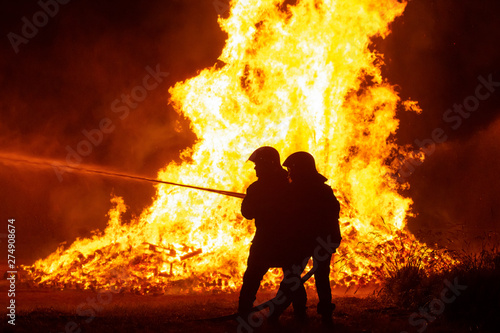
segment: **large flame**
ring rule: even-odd
[[[184,162],[180,164],[171,163],[158,173],[162,180],[242,192],[255,178],[251,163],[245,163],[251,152],[259,146],[270,145],[278,149],[284,157],[298,150],[308,151],[315,156],[319,171],[326,176],[342,204],[341,225],[343,239],[332,274],[333,282],[343,285],[361,284],[379,281],[388,262],[395,264],[404,261],[404,256],[416,255],[425,262],[435,259],[431,251],[419,243],[405,229],[406,218],[410,215],[411,200],[398,194],[401,184],[392,177],[396,167],[390,163],[396,152],[403,151],[392,139],[399,125],[394,113],[400,100],[392,85],[381,76],[382,56],[369,48],[371,37],[388,35],[390,22],[403,13],[406,4],[398,1],[354,0],[301,0],[288,5],[282,0],[232,0],[230,18],[220,20],[220,25],[228,34],[228,39],[216,66],[201,71],[197,77],[176,84],[170,91],[173,107],[191,120],[191,128],[199,139],[193,147],[183,152]],[[86,288],[116,287],[141,292],[170,292],[182,290],[235,290],[240,286],[254,229],[253,224],[240,216],[240,199],[158,184],[156,201],[130,224],[123,224],[119,219],[126,206],[120,198],[115,198],[107,229],[89,239],[78,240],[66,249],[60,249],[47,258],[36,262],[28,271],[40,285],[75,286]],[[280,280],[279,270],[274,270],[266,276],[265,286],[275,286]]]

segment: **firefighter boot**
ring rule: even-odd
[[[335,308],[335,304],[333,303],[325,303],[323,304],[320,302],[317,307],[317,313],[321,315],[323,324],[330,326],[333,325],[332,315]]]

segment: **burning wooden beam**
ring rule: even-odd
[[[200,254],[202,253],[202,249],[198,249],[194,251],[185,255],[181,256],[180,260],[185,260]]]

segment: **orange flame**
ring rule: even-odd
[[[398,127],[395,111],[400,99],[392,86],[381,75],[382,56],[369,48],[371,37],[389,35],[388,25],[403,12],[406,4],[393,0],[383,2],[372,0],[343,1],[327,0],[301,0],[295,5],[284,5],[284,0],[233,0],[229,19],[218,19],[222,29],[228,33],[228,39],[219,59],[222,64],[201,71],[198,76],[177,84],[169,90],[173,107],[191,120],[191,129],[198,137],[197,144],[182,153],[183,164],[171,163],[159,172],[158,179],[241,192],[255,179],[251,163],[245,163],[251,152],[259,146],[270,145],[278,149],[284,157],[298,150],[308,151],[316,157],[318,170],[328,178],[342,204],[341,223],[343,239],[332,274],[333,281],[344,286],[380,281],[384,268],[383,256],[389,256],[389,262],[403,263],[405,255],[418,255],[426,264],[438,259],[433,251],[420,244],[404,229],[412,201],[398,193],[402,186],[392,176],[397,168],[390,163],[395,152],[405,154],[405,150],[394,142],[393,137]],[[241,218],[239,199],[158,184],[156,201],[129,225],[121,224],[120,215],[126,208],[121,198],[113,198],[115,208],[111,210],[109,224],[105,231],[89,239],[78,240],[65,250],[61,248],[46,259],[38,261],[28,269],[33,279],[41,285],[76,286],[85,288],[116,287],[142,292],[176,292],[180,290],[235,290],[240,286],[254,229],[252,222]],[[267,274],[264,285],[275,286],[280,280],[279,270]],[[399,245],[403,250],[392,255]],[[411,100],[402,102],[417,106]]]

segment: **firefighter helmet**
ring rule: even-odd
[[[275,148],[268,146],[262,146],[254,151],[251,155],[248,160],[253,162],[256,164],[265,164],[271,166],[280,166],[280,157],[278,152]]]
[[[317,173],[314,157],[308,153],[303,151],[299,151],[292,154],[284,161],[283,166],[288,168],[293,169],[303,174],[313,174]]]

